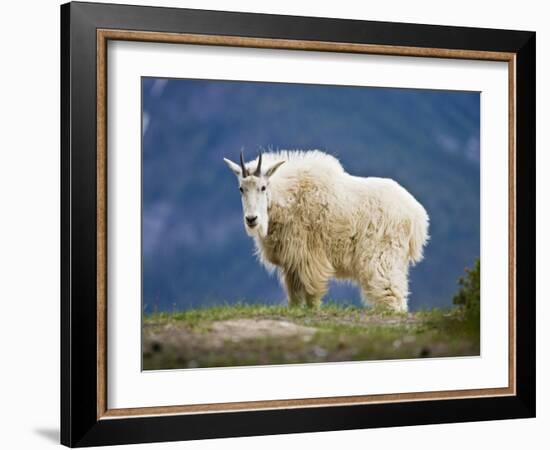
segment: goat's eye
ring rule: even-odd
[[[239,187],[240,192],[243,193],[244,191],[242,187]]]
[[[262,186],[261,189],[261,191],[265,191],[266,190],[266,186]]]

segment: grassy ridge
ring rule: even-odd
[[[327,304],[318,310],[282,306],[252,305],[239,304],[196,309],[179,312],[151,314],[144,316],[143,329],[143,345],[144,369],[162,369],[321,362],[416,358],[429,357],[479,355],[479,321],[464,313],[464,309],[441,310],[437,309],[406,314],[388,314],[351,306]]]

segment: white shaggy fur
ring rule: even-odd
[[[376,306],[396,311],[407,311],[409,265],[420,261],[423,256],[423,248],[428,239],[429,218],[423,206],[408,192],[396,182],[390,179],[352,176],[345,171],[337,159],[323,152],[316,151],[284,151],[263,154],[260,176],[253,175],[258,159],[245,164],[249,175],[243,178],[240,165],[225,160],[238,177],[242,195],[245,229],[254,239],[259,259],[269,269],[276,268],[288,295],[289,304],[317,307],[326,292],[329,279],[337,278],[355,281],[361,288],[363,299]],[[256,218],[251,226],[250,217]]]

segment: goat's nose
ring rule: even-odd
[[[252,225],[256,222],[257,218],[257,216],[246,216],[246,220],[247,224]]]

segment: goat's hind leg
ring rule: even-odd
[[[373,261],[368,271],[361,280],[362,293],[364,301],[371,304],[376,309],[397,312],[407,312],[408,282],[408,264],[399,258],[395,259],[387,258],[387,254],[386,257],[381,256],[378,260]]]

